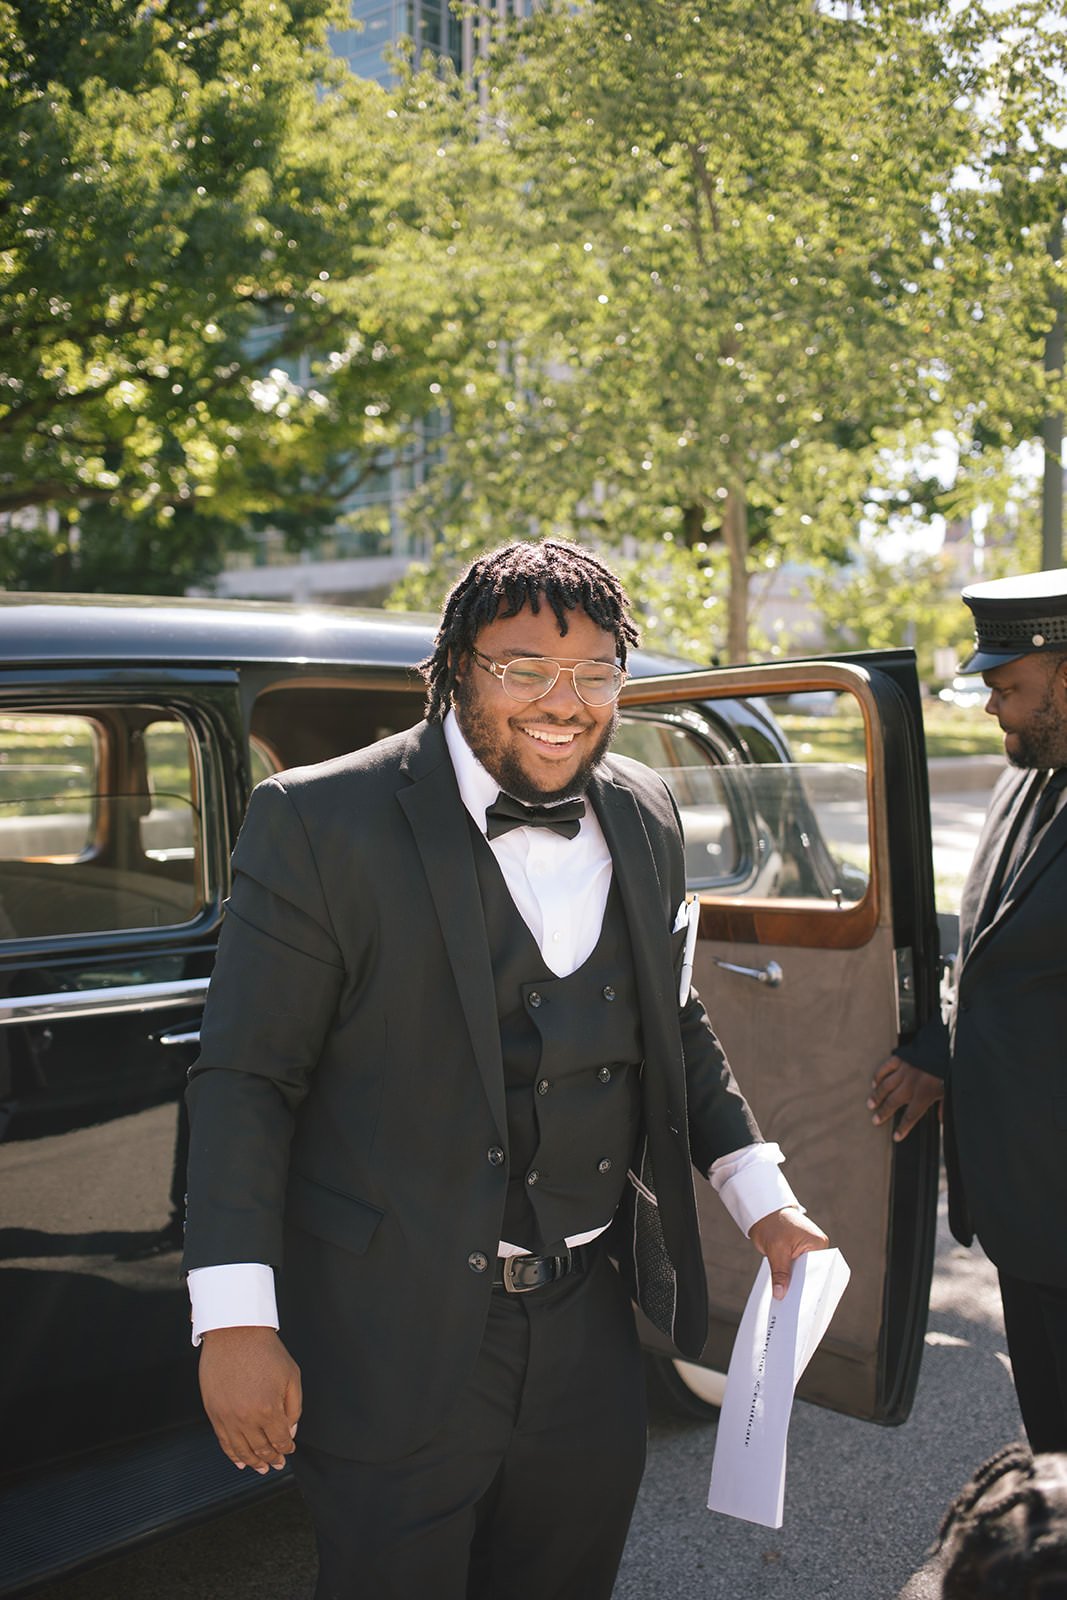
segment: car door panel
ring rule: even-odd
[[[225,818],[239,807],[228,773],[237,712],[233,675],[207,674],[193,687],[176,675],[113,673],[105,686],[96,675],[58,687],[46,673],[36,686],[0,679],[0,742],[6,782],[0,790],[0,1209],[0,1396],[10,1451],[20,1471],[192,1419],[199,1413],[179,1271],[187,1138],[183,1093],[214,953],[229,849]]]
[[[713,705],[724,694],[758,696],[771,715],[799,693],[847,693],[854,712],[862,715],[862,756],[852,756],[849,793],[860,796],[825,813],[857,849],[861,824],[866,832],[866,873],[851,866],[837,884],[809,882],[804,895],[768,893],[768,876],[751,875],[754,892],[706,885],[698,890],[702,906],[693,980],[765,1136],[783,1146],[789,1183],[852,1267],[852,1281],[798,1392],[810,1399],[872,1420],[899,1421],[907,1414],[917,1375],[931,1268],[938,1140],[932,1119],[903,1145],[893,1144],[890,1127],[874,1128],[865,1103],[875,1067],[936,1005],[936,940],[925,791],[915,776],[922,771],[921,725],[909,693],[908,662],[894,654],[892,674],[873,662],[734,669],[629,685],[626,703],[650,717],[658,706]],[[697,1181],[709,1287],[710,1334],[703,1363],[725,1369],[737,1325],[755,1274],[753,1253],[710,1188]],[[772,859],[785,830],[766,821],[771,808],[749,804],[750,854]],[[832,858],[816,834],[820,819],[814,810],[793,829],[807,853]],[[801,767],[774,775],[778,788],[804,800],[812,786]],[[663,1351],[668,1345],[645,1325],[645,1342]],[[798,876],[783,868],[776,880],[789,890]],[[678,796],[685,826],[684,785],[667,778]]]

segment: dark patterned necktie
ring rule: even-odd
[[[1039,791],[1028,820],[1024,819],[1017,838],[1017,842],[1010,854],[1000,892],[1000,901],[1005,900],[1031,854],[1040,833],[1051,820],[1067,783],[1067,767],[1053,770]]]
[[[1029,840],[1032,841],[1051,819],[1054,814],[1061,795],[1067,784],[1067,767],[1052,770],[1042,789],[1033,816],[1029,831]]]
[[[585,813],[585,801],[579,798],[548,806],[527,805],[502,791],[486,811],[486,836],[490,841],[520,826],[545,827],[568,839],[574,838],[580,830],[580,822]]]

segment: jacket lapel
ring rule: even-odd
[[[502,1058],[491,960],[466,813],[440,724],[426,724],[414,731],[402,768],[412,782],[398,792],[398,800],[409,822],[424,868],[470,1036],[475,1059],[499,1133],[505,1139],[506,1121]]]
[[[651,1027],[655,1033],[655,1054],[662,1060],[678,1053],[677,1028],[670,1026],[677,1013],[676,983],[670,952],[666,887],[661,884],[652,849],[633,792],[614,781],[602,767],[589,786],[589,795],[600,822],[615,865],[614,879],[620,889],[633,951],[647,1055],[652,1053],[653,1041],[647,1036]]]
[[[1002,918],[1010,914],[1040,879],[1053,858],[1067,845],[1067,811],[1061,809],[1047,825],[1038,845],[1018,872],[1007,894],[986,931],[990,931],[998,925]]]
[[[669,886],[663,883],[636,799],[630,789],[614,781],[607,769],[601,767],[588,790],[611,852],[630,936],[633,953],[646,1064],[642,1084],[648,1134],[654,1162],[662,1168],[661,1176],[677,1162],[683,1181],[689,1182],[688,1138],[670,1138],[678,1132],[687,1133],[686,1080],[678,1018],[678,981],[671,958]],[[661,1185],[660,1204],[675,1222],[676,1185]]]
[[[1018,774],[1013,782],[995,797],[990,809],[976,855],[976,865],[984,858],[984,874],[977,893],[975,914],[970,921],[970,937],[967,947],[961,950],[961,966],[1004,908],[1000,903],[1000,892],[1004,874],[1029,807],[1034,775]],[[996,847],[986,849],[987,840]]]
[[[970,944],[964,955],[965,962],[981,949],[1039,879],[1051,860],[1067,843],[1067,811],[1061,809],[1047,826],[1038,847],[1017,873],[1007,893],[997,899],[1003,869],[1009,861],[1021,828],[1026,827],[1034,800],[1034,791],[1043,781],[1044,773],[1038,770],[1021,775],[1012,800],[997,811],[991,810],[988,828],[999,826],[998,818],[1006,818],[1007,837],[1004,850],[995,858],[995,869],[987,879],[980,918]]]

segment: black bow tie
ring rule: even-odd
[[[502,791],[486,811],[487,839],[491,840],[519,826],[546,827],[568,839],[574,838],[579,832],[581,819],[585,813],[585,801],[579,798],[548,806],[527,805]]]

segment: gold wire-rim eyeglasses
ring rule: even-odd
[[[523,657],[500,663],[473,648],[471,653],[477,664],[499,680],[505,693],[517,701],[529,703],[541,699],[553,689],[561,672],[570,672],[576,695],[588,706],[604,706],[616,701],[626,679],[626,672],[615,664],[586,660],[576,660],[568,664],[555,658]]]

